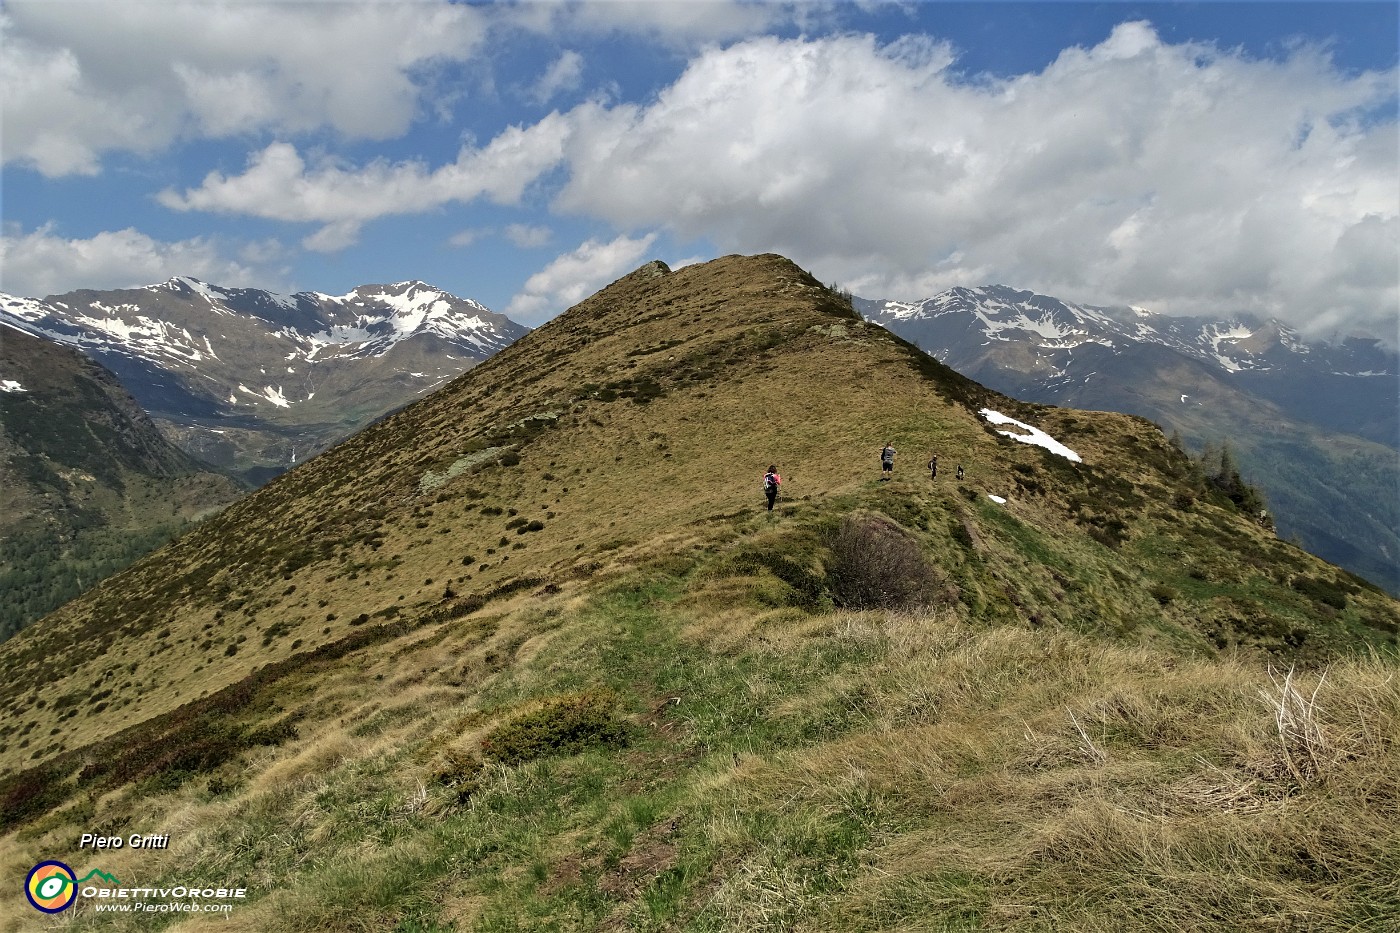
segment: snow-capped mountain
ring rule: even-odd
[[[1170,317],[1141,308],[1080,305],[1002,286],[954,289],[919,302],[853,299],[857,310],[957,370],[991,388],[1028,401],[1089,410],[1117,411],[1147,417],[1195,446],[1229,442],[1248,478],[1262,488],[1282,534],[1298,536],[1309,550],[1400,593],[1400,456],[1400,367],[1396,353],[1374,340],[1306,341],[1288,325],[1238,316],[1220,320]]]
[[[77,348],[110,367],[170,436],[189,452],[259,479],[297,462],[375,418],[448,381],[526,333],[528,329],[480,305],[417,281],[361,286],[342,296],[307,291],[289,296],[254,289],[226,288],[179,276],[159,285],[110,291],[81,291],[40,299],[0,295],[0,324]]]
[[[972,329],[987,341],[1030,342],[1046,350],[1070,350],[1089,343],[1110,347],[1146,342],[1163,345],[1231,372],[1275,370],[1297,364],[1301,359],[1332,374],[1359,377],[1396,376],[1397,357],[1372,339],[1350,338],[1337,343],[1308,343],[1294,329],[1278,321],[1236,316],[1223,320],[1165,316],[1144,308],[1081,305],[1003,286],[955,288],[917,303],[855,299],[862,315],[893,330],[918,330],[921,334],[945,333],[956,343]],[[941,358],[953,348],[941,346],[929,350]]]
[[[1350,337],[1336,342],[1305,341],[1296,330],[1278,321],[1236,316],[1221,320],[1166,316],[1143,308],[1082,305],[1003,286],[956,288],[919,302],[855,299],[856,307],[865,317],[914,342],[937,359],[999,390],[1011,379],[1017,395],[1032,400],[1083,407],[1083,388],[1094,380],[1105,381],[1110,370],[1156,346],[1201,364],[1245,391],[1277,404],[1293,416],[1332,430],[1342,430],[1400,448],[1400,359],[1376,340]],[[1192,385],[1182,384],[1183,404],[1191,405]],[[1123,375],[1131,382],[1138,363]]]

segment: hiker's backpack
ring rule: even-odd
[[[775,493],[778,487],[778,483],[776,475],[772,474],[766,474],[764,479],[763,488],[765,494]]]

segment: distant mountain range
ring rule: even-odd
[[[1141,308],[1080,305],[1002,286],[953,289],[919,302],[853,299],[862,315],[902,336],[942,362],[988,386],[1027,401],[1084,409],[1117,411],[1144,416],[1181,435],[1192,447],[1229,442],[1248,477],[1264,490],[1283,536],[1297,536],[1311,551],[1400,593],[1400,390],[1400,363],[1395,352],[1375,340],[1354,338],[1333,342],[1309,341],[1280,321],[1238,317],[1225,320],[1168,317]]]
[[[160,285],[107,291],[83,290],[40,299],[0,295],[0,324],[79,349],[112,369],[165,432],[187,452],[257,483],[308,457],[368,423],[458,375],[526,333],[529,329],[479,305],[417,281],[361,286],[339,297],[310,291],[287,296],[254,289],[225,288],[178,276]]]

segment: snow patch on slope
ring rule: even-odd
[[[1021,434],[1011,431],[998,431],[997,433],[1017,441],[1042,447],[1058,455],[1074,462],[1082,462],[1081,456],[1039,429],[1019,421],[989,408],[982,408],[979,413],[990,423],[1000,425],[1010,425],[1029,433]]]
[[[39,300],[28,298],[6,295],[0,295],[0,306],[8,313],[27,322],[35,322],[43,318],[48,312],[47,305]]]
[[[262,395],[269,401],[278,407],[285,408],[291,407],[289,402],[284,396],[280,385],[275,389],[269,386],[264,387]]]
[[[1234,358],[1222,351],[1222,344],[1232,345],[1252,337],[1254,331],[1237,324],[1232,326],[1216,325],[1205,328],[1201,335],[1201,341],[1209,347],[1207,352],[1214,357],[1220,366],[1231,372],[1240,372],[1247,367]]]

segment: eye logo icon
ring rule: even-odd
[[[46,861],[38,864],[30,871],[26,879],[25,892],[30,904],[37,910],[51,914],[60,912],[69,907],[76,897],[77,891],[76,877],[72,869],[64,863],[56,861]]]

